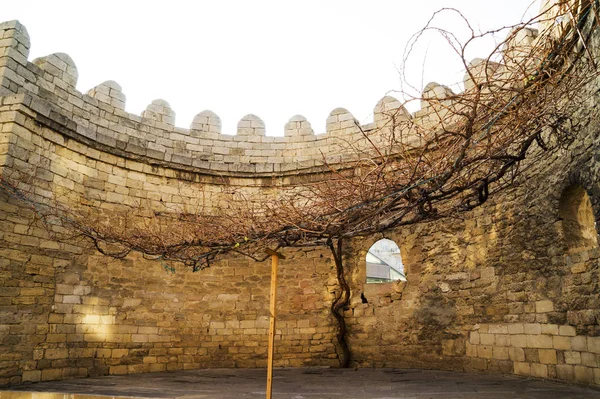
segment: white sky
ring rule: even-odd
[[[126,111],[138,114],[155,98],[166,99],[177,114],[176,125],[187,128],[195,114],[205,109],[213,110],[222,118],[224,133],[234,134],[238,120],[252,112],[265,120],[268,135],[282,135],[285,122],[296,113],[306,116],[317,133],[325,132],[325,121],[330,111],[338,107],[345,107],[364,124],[371,121],[373,107],[382,96],[400,89],[399,65],[407,42],[411,35],[423,27],[434,11],[444,7],[453,7],[462,11],[475,28],[483,31],[520,22],[531,0],[412,0],[352,0],[206,1],[176,0],[164,1],[3,0],[0,9],[0,21],[17,19],[27,27],[32,41],[30,60],[56,52],[65,52],[73,58],[79,70],[78,90],[84,92],[106,80],[116,80],[122,87],[127,99]],[[439,46],[443,41],[428,37],[420,43],[420,52],[408,66],[411,84],[420,87],[431,81],[449,85],[462,80],[463,70],[455,57]],[[467,58],[485,57],[494,44],[491,40],[468,53]],[[464,32],[464,26],[456,23],[456,17],[441,21],[458,32]]]

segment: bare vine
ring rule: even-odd
[[[340,367],[345,368],[349,367],[351,360],[351,353],[347,341],[347,327],[343,313],[349,303],[350,295],[350,288],[345,277],[343,262],[343,239],[338,239],[336,244],[330,239],[327,244],[333,256],[336,269],[337,278],[340,290],[336,295],[331,307],[331,311],[338,323],[338,328],[337,337],[338,343],[342,351],[342,356],[340,359]]]

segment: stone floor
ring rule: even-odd
[[[487,399],[506,398],[536,398],[553,399],[600,398],[600,390],[582,386],[510,376],[397,369],[276,369],[274,373],[273,399],[371,399],[416,398],[420,399],[479,398]],[[265,398],[266,371],[255,369],[214,369],[91,378],[28,384],[10,388],[14,392],[0,391],[0,399],[89,399],[93,396],[164,398],[199,399],[205,398],[222,399]],[[51,394],[25,394],[22,391],[76,394],[67,396]]]

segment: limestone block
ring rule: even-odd
[[[527,347],[527,337],[529,336],[522,334],[518,334],[520,335],[512,335],[511,338],[511,346],[513,347],[517,347],[522,348]]]
[[[557,375],[559,379],[572,381],[575,378],[574,373],[574,367],[575,366],[571,365],[562,364],[562,365],[556,365]]]
[[[420,102],[422,108],[414,114],[413,121],[420,127],[427,130],[436,131],[451,125],[459,120],[457,115],[458,105],[454,100],[455,95],[450,88],[431,82],[425,86]]]
[[[114,81],[110,80],[104,82],[97,86],[89,90],[86,94],[93,98],[94,98],[101,102],[108,104],[118,109],[124,110],[126,103],[126,98],[122,91],[121,85]]]
[[[454,96],[455,94],[448,86],[441,85],[436,82],[429,82],[423,90],[421,101],[421,110],[425,110],[426,108],[433,107],[434,104],[438,104],[443,103],[449,104],[448,99]]]
[[[221,119],[217,114],[212,111],[208,110],[204,110],[195,116],[190,127],[190,135],[193,137],[200,137],[204,135],[201,133],[221,133],[222,125]]]
[[[458,272],[460,273],[456,273],[448,274],[445,278],[445,280],[454,281],[463,280],[467,280],[470,278],[468,273],[462,272]]]
[[[581,364],[581,352],[575,351],[565,351],[564,354],[565,362],[568,364]]]
[[[498,334],[496,335],[495,336],[495,345],[498,346],[510,346],[510,335],[504,334]]]
[[[531,365],[531,376],[536,377],[543,378],[547,378],[548,376],[548,370],[547,366],[543,364],[533,363]]]
[[[524,326],[522,323],[519,323],[515,324],[509,324],[508,327],[508,333],[512,335],[515,334],[523,334],[524,332]]]
[[[493,358],[499,360],[507,360],[510,358],[509,353],[509,348],[505,347],[500,347],[497,346],[493,347]]]
[[[471,357],[477,357],[477,345],[473,345],[467,342],[466,345],[466,356]]]
[[[538,31],[530,28],[521,28],[520,27],[512,30],[508,35],[503,48],[503,59],[506,73],[503,77],[509,78],[511,74],[517,73],[521,73],[522,69],[524,63],[530,61],[531,50],[535,44],[535,40],[538,35]]]
[[[478,357],[483,358],[489,359],[493,358],[493,346],[480,345],[477,347],[477,351]]]
[[[558,335],[558,325],[554,324],[542,324],[541,327],[541,333],[543,334],[554,335]]]
[[[554,311],[554,306],[552,301],[548,300],[542,300],[536,302],[536,312],[539,313],[545,313]]]
[[[590,367],[600,367],[600,357],[597,355],[592,353],[586,352],[582,352],[581,355],[581,361],[582,365]]]
[[[56,380],[62,378],[62,369],[45,369],[47,370],[42,370],[41,376],[41,380],[43,381],[52,380]]]
[[[574,274],[578,274],[583,273],[587,271],[587,265],[584,263],[576,263],[571,266],[571,272]]]
[[[518,375],[522,375],[529,376],[531,373],[530,363],[520,362],[514,362],[514,373]]]
[[[18,21],[14,20],[0,23],[0,57],[9,57],[19,64],[24,66],[27,65],[27,58],[29,54],[29,50],[31,45],[29,35],[24,25],[23,25]]]
[[[495,336],[492,334],[480,334],[480,343],[483,345],[493,345],[495,340]]]
[[[492,84],[494,80],[494,75],[501,64],[490,61],[486,59],[476,58],[469,63],[463,79],[465,91],[470,91],[479,86],[488,86]]]
[[[490,324],[488,327],[488,332],[491,334],[508,334],[508,326],[504,325],[496,324]]]
[[[559,335],[566,336],[576,336],[576,331],[575,327],[568,325],[563,325],[559,326]]]
[[[509,356],[510,360],[517,362],[521,362],[525,361],[525,353],[523,349],[519,348],[518,348],[513,347],[509,348]]]
[[[400,123],[403,120],[409,120],[412,116],[410,114],[399,100],[391,96],[384,96],[376,105],[373,111],[374,115],[374,122],[377,127],[387,126]]]
[[[481,344],[480,343],[480,336],[479,332],[473,331],[471,333],[470,331],[470,336],[469,340],[470,344],[475,345]]]
[[[265,125],[263,121],[257,116],[253,114],[248,114],[243,117],[237,124],[237,135],[245,137],[258,137],[265,136],[266,132]]]
[[[153,100],[151,104],[147,106],[146,110],[143,111],[141,115],[142,117],[166,124],[167,125],[174,126],[175,122],[175,112],[171,108],[168,102],[161,99],[157,99]]]
[[[541,325],[538,323],[526,323],[525,322],[524,327],[525,334],[529,334],[532,335],[537,334],[541,334]]]
[[[557,336],[553,336],[553,347],[554,349],[563,350],[571,350],[571,338],[569,337]]]
[[[574,365],[574,369],[575,381],[584,383],[591,384],[594,382],[594,377],[593,370],[592,368],[579,365],[575,366]]]
[[[600,353],[600,337],[587,337],[587,349],[589,352],[596,353]]]
[[[24,382],[39,382],[41,379],[42,371],[38,370],[29,370],[27,371],[23,371],[22,380]]]
[[[566,337],[564,338],[570,339],[570,344],[573,350],[580,351],[587,351],[588,349],[588,337],[584,336],[576,336],[574,337]]]
[[[313,136],[314,132],[309,121],[305,117],[301,115],[293,115],[288,121],[285,125],[284,130],[284,137],[307,136]]]
[[[339,133],[343,131],[348,125],[355,126],[359,123],[349,111],[344,108],[336,108],[331,111],[326,121],[326,131],[329,133]]]
[[[543,335],[527,335],[527,347],[530,348],[552,348],[553,344],[552,338],[551,336]]]
[[[63,82],[69,87],[75,87],[78,79],[78,71],[74,62],[70,56],[64,53],[55,53],[47,56],[38,58],[33,61],[33,64],[54,78],[47,80],[56,85],[62,87],[61,82]]]
[[[556,350],[552,349],[540,349],[539,352],[539,359],[542,364],[557,364],[557,355]]]
[[[569,27],[571,23],[568,11],[574,2],[570,1],[554,0],[543,0],[542,4],[540,8],[540,13],[544,13],[544,17],[539,27],[540,33],[556,39],[560,38]]]

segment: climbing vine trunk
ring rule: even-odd
[[[343,313],[349,304],[350,292],[350,288],[346,280],[344,272],[342,251],[343,247],[343,243],[342,239],[338,239],[335,245],[332,239],[328,241],[328,245],[332,253],[335,262],[337,278],[340,290],[336,293],[336,296],[332,303],[331,310],[338,323],[337,341],[342,351],[340,359],[340,367],[345,368],[349,367],[351,360],[351,353],[347,341],[347,327]]]

